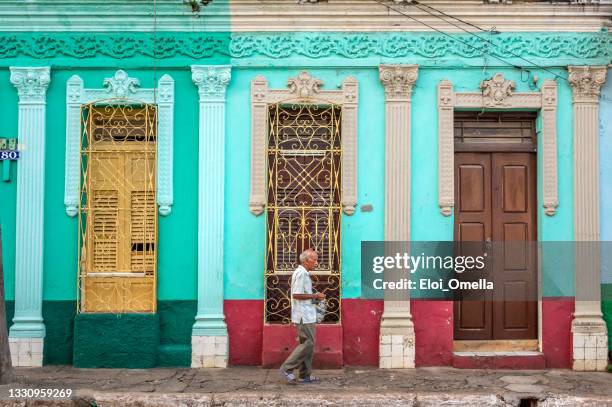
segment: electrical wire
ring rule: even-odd
[[[449,21],[438,15],[432,13],[419,7],[415,4],[415,7],[454,26],[479,39],[484,42],[487,42],[496,47],[500,48],[501,51],[506,52],[522,60],[563,80],[568,81],[566,77],[562,76],[519,55],[496,44],[492,41],[468,31],[452,22]],[[380,0],[371,0],[377,3],[386,7],[386,8],[411,19],[425,26],[454,40],[480,52],[485,53],[485,49],[477,47],[450,34],[432,26]],[[490,56],[516,69],[527,71],[529,74],[529,70],[513,63],[492,53],[489,53]]]
[[[411,4],[423,11],[446,22],[463,31],[469,34],[478,38],[482,41],[485,41],[495,46],[500,48],[502,51],[510,53],[511,55],[524,61],[534,66],[550,73],[556,77],[566,80],[568,80],[564,77],[559,75],[554,72],[527,59],[511,51],[501,47],[493,42],[491,39],[487,39],[480,36],[472,32],[467,30],[452,22],[447,20],[440,16],[432,13],[427,10],[422,9],[419,5],[422,5],[433,9],[447,16],[449,16],[486,32],[493,33],[493,27],[490,31],[484,30],[481,28],[463,21],[463,20],[457,18],[449,15],[439,10],[414,0]],[[500,32],[495,31],[496,33]]]

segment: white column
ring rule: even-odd
[[[198,221],[198,307],[192,334],[192,367],[226,367],[228,358],[228,339],[223,307],[224,182],[225,104],[225,91],[231,77],[231,66],[208,66],[192,65],[192,78],[199,90],[199,146]]]
[[[411,146],[411,98],[412,90],[417,78],[418,65],[379,65],[380,79],[385,88],[385,141],[386,145],[385,188],[385,241],[402,241],[406,242],[410,240],[410,210],[411,168],[410,164]],[[413,368],[415,357],[415,341],[414,328],[410,311],[410,293],[406,290],[403,297],[392,299],[385,293],[384,309],[381,325],[379,367],[384,368]],[[397,278],[411,278],[405,269],[403,275],[399,276],[400,271],[392,271]]]
[[[42,366],[43,343],[45,335],[45,328],[42,317],[43,271],[44,206],[45,166],[45,124],[46,92],[50,79],[50,67],[11,67],[10,81],[17,89],[19,97],[18,120],[18,137],[22,152],[18,164],[16,204],[16,242],[15,265],[15,312],[9,336],[13,366]]]
[[[607,331],[601,310],[601,287],[599,245],[600,234],[599,203],[599,99],[600,89],[605,81],[606,66],[569,66],[569,81],[573,91],[574,153],[574,229],[576,245],[575,256],[575,311],[572,323],[573,343],[573,370],[606,370],[608,348]]]

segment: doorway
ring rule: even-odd
[[[490,255],[485,270],[473,279],[484,278],[493,283],[493,290],[473,290],[457,291],[454,304],[454,339],[487,341],[510,340],[530,340],[537,339],[537,238],[537,220],[536,216],[537,194],[536,179],[537,169],[536,152],[535,113],[490,113],[464,112],[455,114],[455,208],[454,241],[459,242],[481,242],[484,252]]]

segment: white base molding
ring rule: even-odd
[[[572,369],[578,371],[605,371],[608,364],[608,337],[606,327],[603,320],[586,321],[579,319],[575,319],[572,323],[573,345],[573,360]]]
[[[228,361],[228,336],[192,336],[192,359],[191,368],[226,368]]]
[[[415,368],[415,340],[414,335],[398,334],[381,334],[380,338],[379,367],[381,368],[388,369]]]
[[[31,338],[9,337],[9,343],[12,365],[14,367],[42,367],[43,357],[44,338]]]

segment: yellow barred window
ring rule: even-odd
[[[156,185],[156,131],[157,125],[156,108],[152,105],[101,105],[91,104],[82,106],[82,126],[81,161],[82,175],[79,217],[79,287],[81,312],[156,312],[156,257],[157,235]]]

